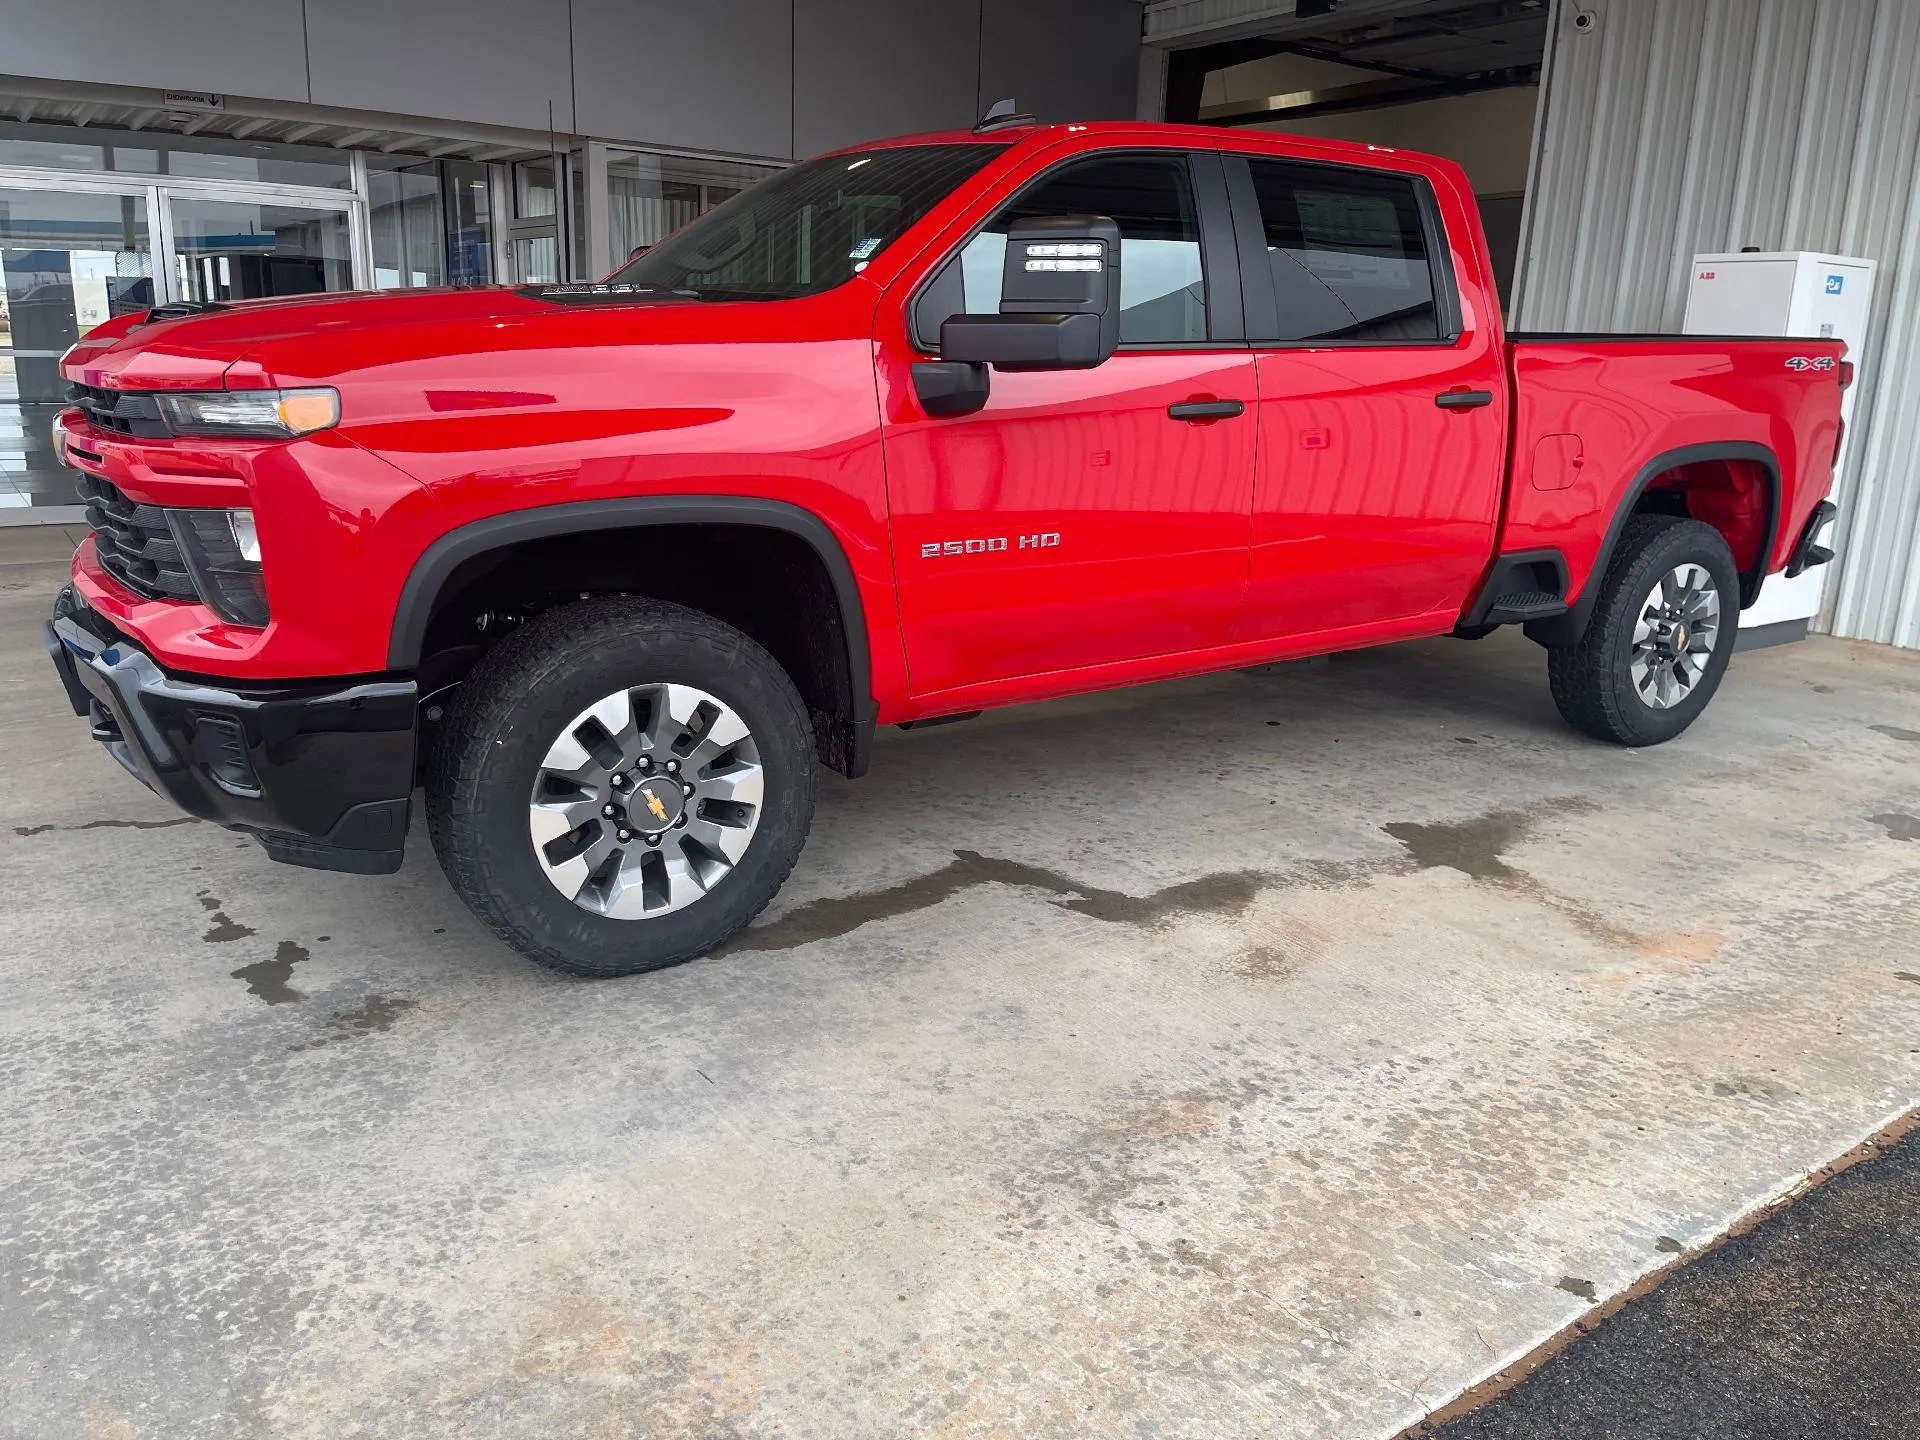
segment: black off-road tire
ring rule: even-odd
[[[1687,729],[1710,702],[1731,659],[1738,630],[1740,582],[1732,555],[1722,535],[1708,524],[1682,517],[1643,514],[1629,519],[1600,584],[1598,599],[1582,637],[1574,645],[1549,649],[1548,670],[1552,695],[1562,716],[1574,727],[1594,737],[1629,746],[1644,746],[1667,742]],[[1720,601],[1722,631],[1702,673],[1686,697],[1664,710],[1647,702],[1634,685],[1631,673],[1633,638],[1642,605],[1661,576],[1689,562],[1704,568],[1711,576]]]
[[[806,708],[782,667],[752,638],[709,616],[674,604],[644,599],[602,597],[546,612],[494,647],[458,689],[430,755],[426,784],[429,830],[434,848],[453,888],[481,920],[519,952],[553,969],[593,978],[629,975],[689,961],[719,946],[757,916],[789,876],[811,826],[816,784],[814,739]],[[548,747],[572,718],[615,690],[665,682],[695,686],[729,705],[750,728],[765,775],[760,819],[743,856],[709,893],[676,911],[637,919],[613,919],[577,905],[550,883],[535,854],[528,826],[529,800]]]

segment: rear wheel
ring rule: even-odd
[[[1549,677],[1556,705],[1567,722],[1595,737],[1633,746],[1661,743],[1683,732],[1707,706],[1730,661],[1738,625],[1739,581],[1732,555],[1718,530],[1687,518],[1647,515],[1630,520],[1605,573],[1596,606],[1578,643],[1549,650]]]
[[[758,914],[791,872],[811,821],[815,780],[812,733],[803,704],[780,666],[752,639],[711,617],[664,602],[614,598],[584,602],[544,614],[495,648],[462,686],[429,765],[428,816],[433,843],[452,884],[476,914],[523,954],[556,969],[597,977],[630,974],[689,960],[723,942]]]

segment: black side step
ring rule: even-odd
[[[1522,623],[1563,614],[1569,609],[1567,566],[1563,555],[1556,548],[1503,554],[1496,558],[1477,596],[1462,615],[1459,630],[1472,630],[1500,624]]]

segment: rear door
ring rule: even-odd
[[[1245,588],[1254,456],[1255,365],[1243,342],[1235,247],[1219,159],[1212,151],[1132,147],[1065,158],[1020,185],[950,257],[963,281],[966,313],[997,311],[1007,226],[1030,215],[1110,215],[1121,226],[1122,309],[1118,352],[1095,369],[991,374],[990,401],[976,414],[944,419],[927,416],[910,397],[889,411],[883,429],[899,602],[913,692],[918,695],[1227,644],[1238,619]],[[935,295],[959,295],[950,268],[919,291],[919,354],[882,358],[895,372],[936,345],[940,321],[925,304]]]
[[[1358,640],[1430,628],[1436,615],[1461,606],[1492,552],[1504,465],[1506,394],[1497,327],[1477,289],[1463,299],[1454,282],[1455,265],[1474,262],[1476,235],[1457,202],[1444,213],[1429,178],[1412,173],[1228,152],[1225,169],[1241,239],[1249,339],[1258,360],[1259,452],[1248,598],[1239,638],[1256,639],[1352,632]]]

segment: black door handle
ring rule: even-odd
[[[1167,414],[1172,418],[1185,421],[1201,421],[1236,417],[1244,413],[1245,403],[1235,400],[1213,400],[1180,402],[1169,405]]]
[[[1435,405],[1444,409],[1461,410],[1479,408],[1491,405],[1494,399],[1493,392],[1485,390],[1449,390],[1435,396]]]

